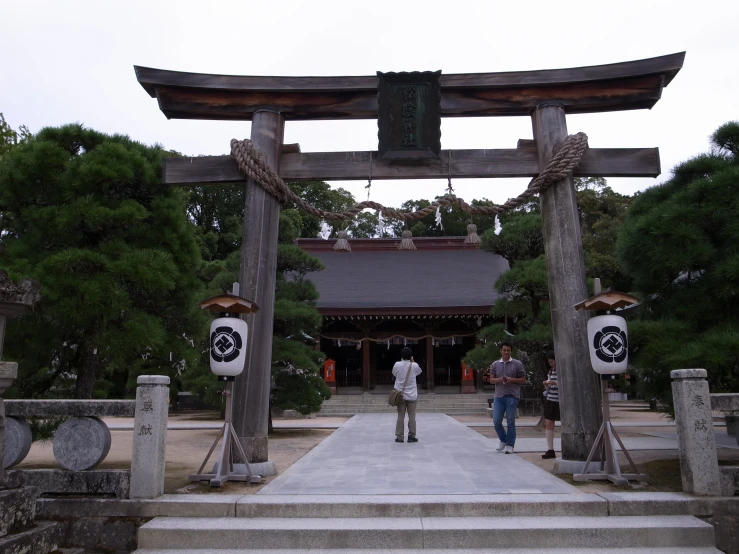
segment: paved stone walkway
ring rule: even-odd
[[[394,443],[394,429],[396,418],[395,414],[360,414],[353,417],[280,476],[263,488],[258,495],[385,495],[389,494],[418,495],[459,494],[574,493],[577,489],[516,455],[507,455],[495,451],[496,443],[444,414],[424,413],[417,415],[418,443]]]

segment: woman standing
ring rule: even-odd
[[[549,367],[548,378],[543,383],[546,388],[544,395],[545,396],[544,407],[545,429],[547,444],[547,450],[542,456],[543,459],[549,459],[557,457],[554,450],[554,435],[555,421],[560,421],[560,415],[557,372],[555,354],[552,350],[547,353],[547,362]]]

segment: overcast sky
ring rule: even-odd
[[[737,98],[739,94],[739,2],[710,0],[541,2],[481,1],[296,1],[284,0],[202,1],[62,1],[0,0],[0,110],[14,129],[25,123],[34,133],[43,127],[78,122],[105,133],[124,133],[143,143],[157,143],[189,155],[227,154],[230,139],[249,137],[250,122],[187,121],[167,120],[135,78],[133,65],[193,72],[247,75],[314,76],[373,75],[378,71],[440,70],[444,73],[470,73],[565,68],[629,61],[686,51],[686,63],[652,110],[568,116],[568,132],[587,132],[591,147],[660,147],[663,174],[658,178],[609,179],[612,188],[627,195],[666,180],[675,164],[707,149],[709,136],[722,122],[739,119]],[[518,138],[532,138],[530,117],[442,119],[442,148],[515,148]],[[303,151],[377,150],[376,120],[339,122],[287,122],[284,142],[299,142]],[[431,198],[444,192],[446,181],[373,181],[372,200],[398,207],[405,199]],[[485,197],[500,203],[520,192],[528,180],[457,180],[453,181],[457,194],[468,200]],[[363,201],[366,197],[365,182],[338,183]]]

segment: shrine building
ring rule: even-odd
[[[299,239],[297,245],[320,260],[326,269],[307,275],[321,294],[316,305],[324,320],[317,347],[328,356],[323,377],[336,394],[357,394],[366,391],[389,389],[393,385],[392,369],[404,346],[409,346],[423,371],[418,380],[419,392],[476,393],[476,378],[471,368],[465,367],[461,359],[475,346],[477,332],[492,321],[491,308],[500,295],[493,286],[499,276],[509,268],[508,261],[500,256],[482,251],[477,244],[465,244],[464,237],[413,237],[417,250],[397,250],[401,239],[349,239],[351,252],[333,251],[335,240]]]

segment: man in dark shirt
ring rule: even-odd
[[[523,364],[518,360],[512,358],[512,345],[508,342],[503,342],[500,349],[501,359],[491,364],[489,382],[495,385],[495,393],[493,409],[493,417],[494,427],[499,438],[499,443],[496,451],[503,451],[507,454],[513,454],[516,437],[515,420],[521,385],[526,383],[526,378]],[[507,431],[502,424],[504,413],[507,421]]]

